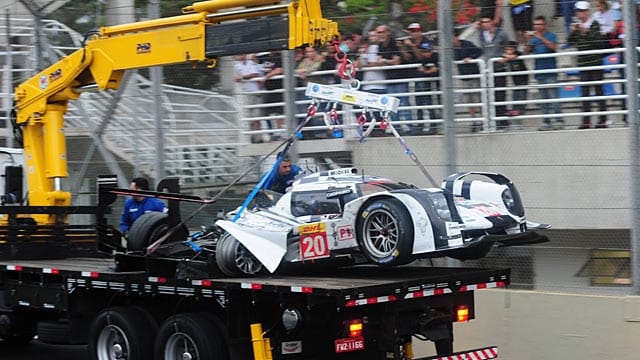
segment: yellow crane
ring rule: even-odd
[[[322,17],[320,0],[302,0],[278,4],[272,0],[214,0],[197,2],[182,8],[182,15],[106,27],[89,34],[83,47],[50,66],[18,86],[15,91],[16,126],[22,127],[29,206],[70,206],[71,194],[61,190],[61,179],[68,177],[64,122],[69,100],[77,99],[85,91],[117,90],[126,70],[162,65],[191,62],[203,62],[214,68],[217,57],[243,53],[292,49],[306,45],[320,45],[339,37],[337,23]],[[52,224],[57,220],[50,214],[35,214],[31,217],[39,224]]]

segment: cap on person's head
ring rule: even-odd
[[[588,1],[577,1],[574,6],[576,10],[588,10],[590,9],[590,5]]]
[[[429,42],[423,42],[419,45],[419,49],[427,51],[431,51],[433,48],[431,43]]]
[[[421,25],[418,23],[412,23],[408,25],[407,29],[410,30],[421,31]]]

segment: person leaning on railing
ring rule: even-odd
[[[544,16],[537,16],[534,20],[534,30],[527,33],[528,43],[524,50],[526,54],[532,53],[538,55],[555,53],[557,49],[557,37],[555,33],[547,30],[547,24]],[[558,99],[558,86],[553,86],[557,81],[558,76],[556,72],[546,73],[541,73],[535,72],[534,77],[538,85],[542,85],[539,89],[539,95],[541,99],[546,100]],[[534,59],[534,70],[549,70],[557,68],[557,64],[556,57],[545,57]],[[560,114],[561,110],[560,102],[556,101],[554,102],[542,102],[540,105],[543,115]],[[539,130],[559,130],[564,128],[564,123],[561,117],[555,117],[555,125],[551,125],[551,118],[547,117],[543,117],[543,123]]]

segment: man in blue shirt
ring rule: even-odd
[[[555,33],[548,31],[545,17],[541,16],[537,16],[534,20],[534,31],[527,33],[528,43],[525,49],[526,53],[541,54],[547,54],[556,52],[557,44],[557,38]],[[534,76],[538,84],[544,86],[539,88],[540,97],[545,100],[558,99],[558,87],[551,85],[556,83],[557,79],[557,73],[536,73]],[[556,69],[557,65],[555,56],[535,59],[534,70],[543,70]],[[545,102],[541,103],[541,107],[543,114],[547,115],[554,114],[560,114],[560,102]],[[544,117],[542,127],[538,130],[545,131],[543,130],[563,129],[563,120],[559,117],[555,117],[556,126],[551,126],[551,117]]]
[[[132,196],[125,201],[125,202],[121,218],[120,225],[121,232],[125,234],[129,231],[133,223],[141,216],[146,213],[156,211],[165,213],[169,211],[167,207],[160,199],[140,196]],[[135,190],[149,190],[149,182],[144,178],[139,177],[133,179],[130,185],[130,189]]]
[[[304,170],[295,165],[291,164],[291,160],[288,154],[284,154],[278,168],[277,173],[270,174],[270,178],[265,182],[265,188],[273,191],[281,193],[285,193],[286,189],[292,184],[298,174],[304,173]]]

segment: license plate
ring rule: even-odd
[[[358,337],[354,338],[335,339],[335,352],[340,353],[356,351],[362,350],[365,348],[364,339],[363,337]]]

